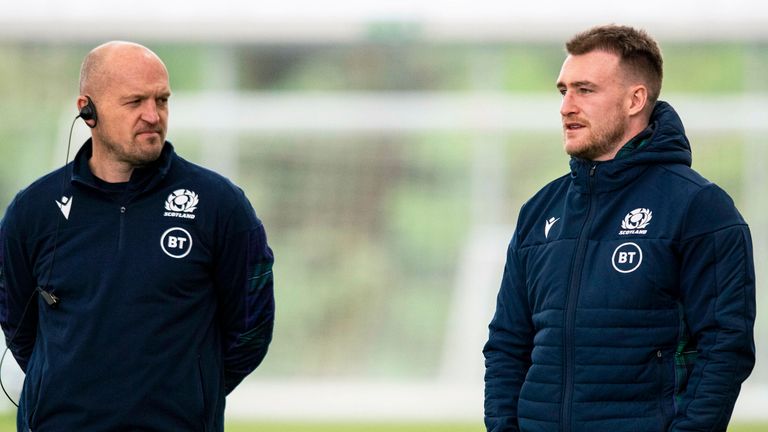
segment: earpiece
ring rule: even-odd
[[[85,96],[87,99],[87,104],[80,109],[79,117],[86,121],[89,120],[93,120],[93,125],[86,123],[90,128],[94,128],[98,120],[97,112],[95,105],[90,97],[91,96]]]

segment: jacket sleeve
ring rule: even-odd
[[[485,357],[485,397],[484,406],[485,424],[488,432],[519,432],[517,412],[518,402],[521,388],[531,364],[534,331],[523,274],[514,245],[516,240],[513,238],[507,253],[507,259],[500,290],[498,295],[496,312],[489,326],[489,338],[483,350]]]
[[[750,234],[748,228],[728,196],[714,184],[698,192],[690,206],[684,226],[681,247],[681,298],[687,323],[698,354],[692,368],[685,391],[681,394],[676,417],[670,428],[674,432],[705,431],[725,431],[743,381],[749,376],[756,360],[753,332],[756,308],[754,267]]]
[[[14,212],[13,204],[8,209],[6,216],[0,224],[0,324],[3,330],[6,343],[20,367],[25,373],[34,347],[37,328],[37,305],[33,297],[36,285],[31,266],[30,260],[24,244],[20,239],[19,233],[15,232],[12,213]]]
[[[223,340],[223,362],[225,391],[228,395],[237,385],[261,363],[265,356],[272,337],[275,305],[274,304],[272,267],[274,260],[272,252],[268,245],[264,227],[256,217],[250,205],[243,195],[244,205],[236,217],[244,218],[244,223],[240,221],[230,221],[230,227],[218,256],[215,274],[219,305],[219,319],[222,324]],[[239,227],[248,226],[244,231]]]

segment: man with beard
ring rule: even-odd
[[[509,247],[496,309],[485,348],[485,421],[488,431],[584,432],[725,431],[742,383],[754,366],[755,279],[750,235],[747,225],[726,193],[691,169],[691,150],[680,119],[669,103],[658,101],[662,79],[662,56],[656,43],[646,32],[621,25],[595,27],[572,38],[556,85],[563,97],[561,109],[565,151],[571,156],[571,172],[547,185],[523,206]]]
[[[224,398],[264,359],[272,334],[274,311],[272,268],[273,258],[263,227],[243,192],[226,178],[182,159],[165,139],[171,91],[166,67],[157,55],[145,47],[129,42],[110,42],[93,49],[83,61],[77,107],[93,133],[70,164],[39,179],[17,195],[9,207],[0,228],[0,320],[9,348],[26,375],[17,416],[18,431],[223,431]]]

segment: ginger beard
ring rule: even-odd
[[[614,110],[608,110],[605,117],[591,121],[576,117],[563,119],[564,145],[565,151],[571,156],[587,160],[596,160],[605,155],[616,151],[628,128],[628,115],[624,111],[623,105],[619,103]],[[567,126],[575,123],[579,126]]]

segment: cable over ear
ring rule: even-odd
[[[86,121],[86,124],[91,128],[95,127],[98,120],[98,117],[95,105],[90,97],[91,96],[85,96],[87,100],[87,104],[82,107],[79,113],[79,117]],[[93,125],[87,123],[88,120],[93,120]]]

